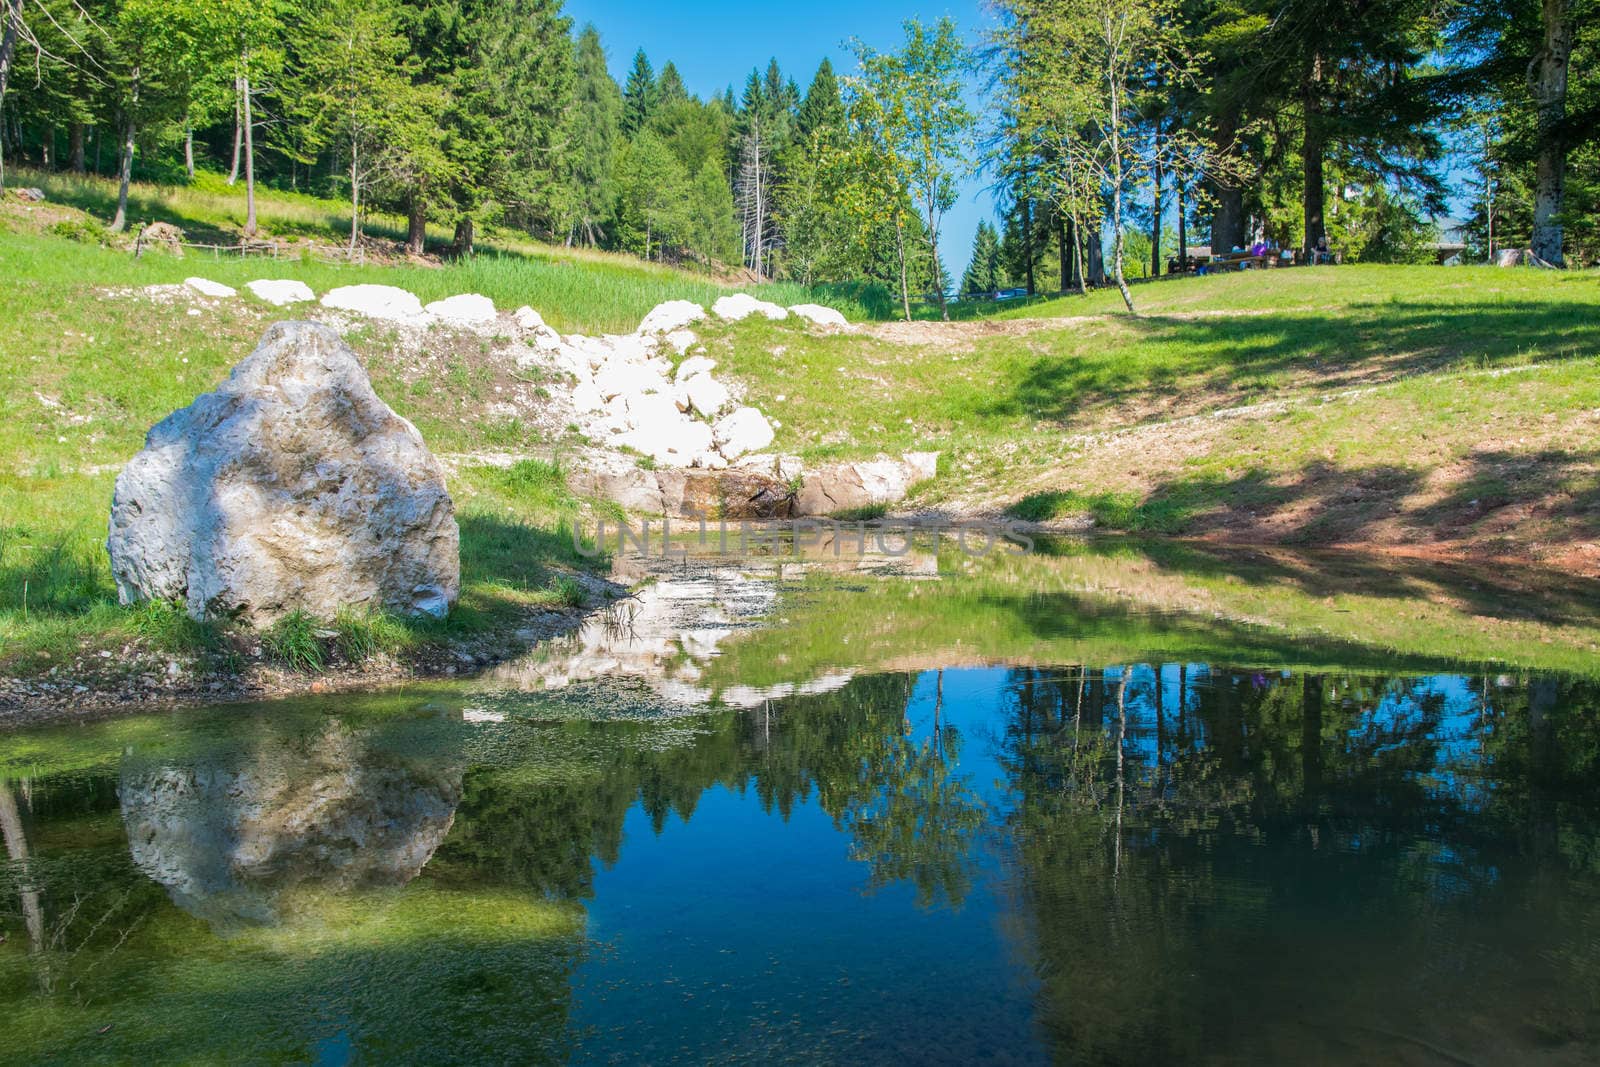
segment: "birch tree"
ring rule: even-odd
[[[1189,168],[1205,153],[1204,145],[1194,131],[1168,130],[1161,138],[1138,137],[1139,113],[1135,84],[1180,84],[1192,78],[1191,60],[1182,51],[1177,4],[1172,0],[1007,0],[1001,39],[1009,58],[1008,82],[1022,129],[1044,147],[1043,163],[1057,208],[1075,221],[1094,221],[1094,229],[1075,226],[1089,237],[1091,257],[1098,242],[1099,203],[1108,210],[1112,242],[1112,277],[1130,313],[1136,310],[1125,274],[1126,203],[1141,177],[1180,160]]]
[[[900,184],[912,197],[922,215],[933,271],[933,281],[943,318],[948,322],[947,281],[942,275],[938,246],[939,225],[956,200],[958,182],[967,172],[971,133],[976,120],[962,98],[971,57],[952,20],[945,16],[930,28],[915,19],[904,22],[905,43],[898,53],[877,53],[856,41],[861,72],[849,81],[854,94],[876,100],[875,112],[881,117],[881,136],[892,149]]]

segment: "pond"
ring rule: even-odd
[[[0,990],[7,1061],[744,1063],[1593,1062],[1600,1044],[1600,660],[1595,589],[1559,578],[1358,558],[1066,542],[1030,556],[618,563],[652,569],[652,579],[576,633],[482,677],[457,683],[130,717],[0,734]]]

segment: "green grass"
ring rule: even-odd
[[[64,242],[52,235],[35,242],[20,232],[5,236],[1,256],[15,265],[13,277],[60,283],[94,277],[96,284],[142,285],[177,282],[195,273],[236,287],[258,278],[289,278],[304,281],[320,294],[336,286],[371,282],[405,287],[425,302],[461,293],[480,292],[507,310],[528,303],[562,332],[630,332],[650,309],[669,299],[689,299],[706,305],[734,290],[712,279],[625,255],[544,245],[510,234],[490,236],[472,258],[431,267],[327,262],[292,248],[278,258],[249,258],[192,250],[181,260],[156,251],[139,259],[83,241]],[[243,224],[243,191],[226,186],[220,176],[201,174],[193,186],[135,186],[130,201],[131,231],[144,221],[169,221],[202,243],[232,243]],[[349,224],[338,203],[271,190],[260,190],[258,208],[263,234],[337,242]],[[88,212],[88,225],[74,214],[68,222],[75,233],[92,234],[94,220],[110,218],[116,187],[106,179],[16,171],[10,182],[44,188],[51,212],[60,206]],[[739,288],[781,304],[831,302],[857,319],[870,316],[876,297],[850,288],[814,289],[784,282]],[[26,208],[13,212],[16,230],[26,230]],[[397,220],[386,236],[403,236]]]
[[[792,585],[783,605],[783,627],[749,629],[723,645],[701,682],[709,687],[797,684],[846,667],[863,674],[969,664],[1041,665],[1130,662],[1226,662],[1285,669],[1340,668],[1426,672],[1519,668],[1600,674],[1600,606],[1590,585],[1534,570],[1503,568],[1493,574],[1413,561],[1383,561],[1352,554],[1239,553],[1171,541],[1106,539],[1040,541],[1032,555],[999,549],[980,559],[946,547],[939,556],[939,582],[911,582],[869,574],[813,572]]]
[[[1150,533],[1225,534],[1242,527],[1302,544],[1447,535],[1501,554],[1537,555],[1600,539],[1595,411],[1600,411],[1600,284],[1594,274],[1352,265],[1189,278],[1138,287],[1139,317],[1125,315],[1112,291],[1045,301],[900,343],[865,332],[821,335],[794,321],[702,326],[701,335],[720,372],[742,382],[748,399],[782,422],[774,448],[817,462],[921,449],[940,451],[939,476],[916,489],[917,508],[983,507],[1041,521],[1090,517],[1102,528]],[[476,290],[508,308],[529,302],[563,331],[627,329],[664,298],[712,299],[726,291],[711,280],[618,256],[545,248],[510,240],[469,261],[429,267],[145,255],[99,247],[93,225],[61,203],[103,207],[104,184],[27,176],[60,203],[0,209],[0,269],[8,283],[0,314],[0,670],[47,670],[65,656],[135,643],[203,656],[222,638],[152,609],[119,607],[103,549],[114,472],[140,448],[146,428],[220,382],[271,321],[296,315],[244,297],[194,314],[113,292],[203,275],[232,285],[263,276],[301,278],[318,291],[366,280],[400,285],[427,299]],[[571,524],[605,505],[576,498],[566,486],[562,449],[519,418],[484,417],[499,383],[480,355],[487,342],[439,340],[437,369],[419,374],[383,325],[352,332],[381,397],[416,424],[436,452],[541,455],[508,468],[461,463],[450,478],[462,532],[462,600],[447,623],[382,623],[398,649],[495,631],[531,608],[570,605],[582,597],[571,575],[592,565],[571,548]],[[149,212],[226,229],[238,195],[208,177],[193,186],[137,190]],[[268,192],[261,203],[268,227],[290,235],[329,226],[337,205]],[[1269,401],[1287,405],[1241,418],[1211,418],[1218,410]],[[780,285],[755,291],[782,302],[829,297]],[[875,297],[864,291],[846,312],[858,318]],[[1012,327],[1019,315],[1061,317]],[[41,232],[64,223],[74,236]]]
[[[1145,533],[1217,533],[1252,527],[1260,537],[1305,543],[1431,540],[1436,533],[1499,554],[1557,556],[1600,538],[1600,459],[1593,414],[1600,404],[1600,275],[1477,268],[1349,266],[1176,279],[1139,288],[1139,316],[1123,313],[1117,294],[1106,292],[1033,304],[1025,314],[1065,316],[1009,325],[1010,308],[988,323],[912,333],[914,344],[858,335],[814,336],[789,323],[754,323],[707,338],[721,369],[745,382],[749,399],[783,420],[775,447],[815,463],[911,450],[940,450],[940,476],[916,494],[918,507],[978,506],[1038,521],[1089,518],[1102,528]],[[1537,518],[1522,531],[1506,530],[1517,507],[1531,507]]]
[[[324,639],[320,632],[320,623],[304,611],[296,610],[281,617],[262,632],[262,644],[272,658],[290,669],[312,673],[321,671],[325,663]]]

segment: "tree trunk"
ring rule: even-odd
[[[360,233],[359,226],[359,212],[360,208],[359,151],[356,145],[352,144],[350,171],[352,199],[352,217],[349,250],[353,255],[357,247]]]
[[[139,82],[139,68],[134,68],[130,98],[125,121],[121,159],[119,171],[119,192],[116,212],[108,229],[112,232],[122,232],[127,226],[127,206],[136,133],[135,114],[138,104]]]
[[[939,259],[937,231],[930,216],[929,223],[929,239],[932,258],[932,272],[935,289],[939,300],[942,321],[949,321],[948,309],[945,290],[946,286],[942,273],[942,266]]]
[[[45,925],[40,893],[32,883],[29,868],[29,851],[19,809],[8,785],[0,783],[0,840],[4,841],[7,857],[19,876],[17,886],[28,936],[30,954],[36,957],[43,955],[45,948]],[[49,986],[48,976],[42,976],[42,985]]]
[[[3,34],[0,34],[0,104],[3,104],[13,64],[16,42],[21,30],[21,19],[23,0],[6,0],[6,21]]]
[[[1322,720],[1324,700],[1324,679],[1322,675],[1305,674],[1302,685],[1301,758],[1302,783],[1301,806],[1307,818],[1315,818],[1322,784]]]
[[[1180,270],[1186,270],[1188,257],[1187,245],[1186,222],[1185,183],[1180,173],[1175,176],[1175,201],[1177,221],[1177,252]]]
[[[1067,236],[1070,247],[1071,262],[1069,280],[1069,286],[1076,288],[1080,295],[1087,295],[1085,262],[1082,252],[1082,227],[1079,219],[1075,216],[1068,219],[1068,232]]]
[[[6,4],[6,22],[3,34],[0,34],[0,142],[4,141],[3,118],[3,106],[15,52],[16,40],[21,31],[21,13],[23,0],[9,0]],[[4,161],[3,144],[0,144],[0,192],[4,191]]]
[[[911,322],[911,313],[909,305],[909,299],[906,256],[904,239],[903,222],[897,217],[896,222],[897,254],[900,278],[900,284],[904,321]]]
[[[252,95],[248,72],[241,76],[242,96],[244,150],[244,161],[247,205],[244,235],[245,239],[254,239],[257,234],[257,220],[254,177]],[[248,61],[247,53],[243,60]]]
[[[1153,210],[1151,236],[1151,277],[1161,276],[1161,240],[1163,201],[1163,169],[1160,159],[1160,124],[1158,119],[1154,133],[1156,158],[1153,167]]]
[[[1564,266],[1562,214],[1567,147],[1562,126],[1565,119],[1569,60],[1573,41],[1572,0],[1542,0],[1543,45],[1528,69],[1531,92],[1536,111],[1536,176],[1532,238],[1532,251],[1541,259],[1558,266]]]
[[[426,211],[425,190],[420,187],[411,194],[408,215],[408,234],[405,248],[407,253],[413,255],[421,255],[425,252],[426,232]]]
[[[194,154],[193,147],[193,131],[192,126],[186,116],[184,128],[184,144],[185,166],[188,179],[192,182],[195,176]]]
[[[462,256],[469,256],[473,254],[475,239],[475,221],[470,215],[459,218],[455,228],[454,241],[457,253]],[[649,243],[650,239],[647,232],[647,239],[646,258],[649,259]]]
[[[1103,246],[1098,227],[1091,233],[1088,227],[1084,227],[1081,236],[1086,252],[1086,284],[1098,287],[1105,285],[1104,256]]]
[[[1325,151],[1325,134],[1321,117],[1321,90],[1322,60],[1320,55],[1313,55],[1311,68],[1303,93],[1304,121],[1303,155],[1304,213],[1304,249],[1307,262],[1311,260],[1312,252],[1326,235],[1324,212],[1325,206],[1324,159]]]
[[[1215,204],[1213,212],[1210,240],[1212,255],[1225,254],[1235,247],[1242,246],[1244,237],[1243,189],[1232,184],[1232,178],[1213,178],[1210,183]],[[1237,132],[1238,116],[1226,113],[1219,120],[1216,146],[1224,151],[1232,145]]]
[[[1072,284],[1070,262],[1073,257],[1073,249],[1069,244],[1069,238],[1073,243],[1077,239],[1074,226],[1069,234],[1069,221],[1064,213],[1057,213],[1058,262],[1060,281],[1060,289],[1064,294]]]
[[[236,185],[239,174],[242,149],[243,134],[242,111],[239,98],[240,81],[236,76],[235,81],[235,125],[230,173],[226,183],[230,186]]]
[[[56,131],[54,124],[46,124],[43,129],[41,140],[41,158],[42,168],[47,172],[54,168],[56,161],[54,148]]]
[[[1036,291],[1035,266],[1034,268],[1031,198],[1024,197],[1022,201],[1022,239],[1025,262],[1025,281],[1027,295],[1031,297]]]
[[[69,128],[69,166],[73,174],[81,175],[85,173],[85,124],[81,122],[73,122]]]
[[[1114,166],[1114,175],[1112,188],[1113,238],[1113,278],[1129,312],[1134,313],[1135,309],[1124,273],[1124,241],[1122,200],[1123,196],[1120,157],[1116,157],[1118,161]],[[1114,124],[1112,134],[1113,153],[1118,152],[1119,137]]]

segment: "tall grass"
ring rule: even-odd
[[[505,309],[530,304],[562,332],[630,332],[651,308],[667,300],[686,299],[707,305],[733,290],[712,278],[619,254],[542,245],[521,234],[494,234],[474,257],[440,266],[325,263],[296,256],[246,259],[192,252],[180,261],[155,252],[130,269],[126,252],[41,238],[44,244],[30,251],[25,237],[0,233],[0,240],[25,245],[1,250],[34,261],[17,276],[33,278],[55,275],[63,280],[174,282],[196,273],[235,286],[260,278],[296,278],[321,293],[336,286],[368,282],[396,285],[427,301],[470,291],[486,295]],[[130,217],[136,223],[161,220],[181,227],[195,240],[231,242],[244,223],[244,194],[217,175],[200,173],[191,185],[135,185],[130,193]],[[349,219],[341,204],[301,194],[259,190],[258,213],[263,232],[283,236],[307,236],[338,243],[348,231]],[[783,305],[807,302],[828,302],[855,320],[884,317],[893,312],[883,293],[871,286],[808,287],[791,283],[767,283],[739,288]],[[99,177],[18,170],[15,183],[41,187],[51,203],[71,205],[104,220],[115,210],[116,185]],[[366,229],[370,233],[402,237],[401,220],[377,218]],[[37,262],[65,257],[72,264]]]

